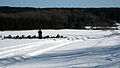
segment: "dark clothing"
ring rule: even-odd
[[[39,39],[42,39],[42,31],[39,30],[38,33]]]

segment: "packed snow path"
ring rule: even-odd
[[[0,49],[1,50],[0,53],[0,65],[3,65],[1,64],[6,65],[12,63],[14,63],[16,61],[22,61],[26,58],[30,58],[35,56],[40,55],[51,50],[55,50],[54,49],[70,44],[71,43],[77,42],[82,40],[75,40],[73,41],[65,39],[61,39],[63,40],[46,40],[42,42],[41,41],[32,43],[25,44],[8,47],[5,47]],[[12,57],[13,60],[11,60]],[[7,63],[4,63],[5,62]]]
[[[11,56],[14,56],[18,54],[19,55],[21,54],[27,52],[27,53],[31,51],[33,52],[34,50],[36,50],[37,48],[40,48],[43,49],[47,47],[52,47],[54,45],[56,46],[57,44],[63,43],[63,42],[68,42],[66,40],[60,40],[60,41],[44,41],[44,42],[41,42],[39,41],[39,42],[35,42],[35,43],[28,43],[28,44],[23,44],[23,45],[16,45],[17,46],[5,47],[5,48],[2,48],[0,49],[2,51],[0,52],[0,58],[12,57]],[[52,44],[52,46],[50,44]],[[44,46],[42,47],[42,46]],[[49,45],[48,44],[49,44]],[[55,44],[56,44],[56,45]],[[44,47],[44,48],[43,48]]]

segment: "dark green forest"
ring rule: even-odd
[[[84,29],[86,25],[87,26],[95,26],[106,27],[110,27],[115,26],[116,21],[117,22],[120,23],[120,8],[41,8],[25,7],[13,7],[1,6],[0,9],[0,31],[7,30],[23,30],[40,29],[38,28],[45,29]]]

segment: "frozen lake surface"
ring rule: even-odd
[[[43,30],[43,36],[50,35],[54,36],[58,34],[59,34],[64,36],[68,38],[60,39],[41,39],[43,40],[35,39],[8,39],[0,40],[0,68],[120,68],[120,30],[116,30],[113,34],[113,31],[92,30],[71,30],[65,29],[67,30]],[[37,35],[37,30],[30,30],[26,31],[8,31],[0,32],[0,35],[6,35],[6,36],[10,34],[11,35]]]

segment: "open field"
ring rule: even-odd
[[[58,34],[59,34],[64,36],[68,38],[59,38],[53,39],[55,38],[43,39],[8,39],[0,40],[0,68],[120,68],[120,41],[119,43],[120,37],[120,30],[113,31],[91,30],[72,30],[66,29],[64,30],[42,30],[43,32],[43,36],[49,35],[51,36],[55,36]],[[6,35],[4,36],[10,35],[14,36],[19,35],[26,35],[24,36],[31,35],[37,35],[37,30],[30,30],[26,31],[6,31],[0,32],[0,35]]]

